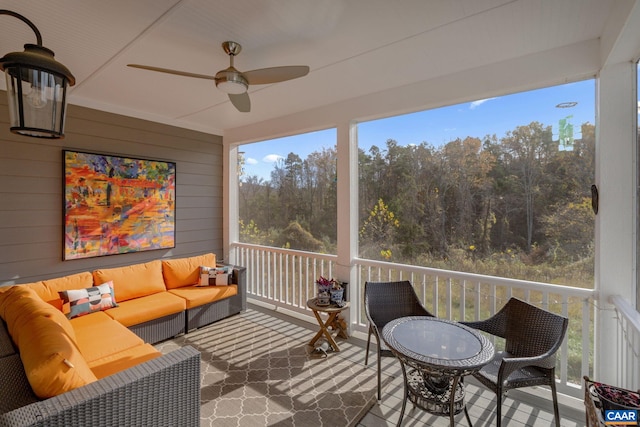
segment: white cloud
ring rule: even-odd
[[[258,160],[257,160],[253,158],[247,158],[245,161],[245,163],[250,165],[254,165],[259,163]]]
[[[263,162],[270,163],[274,163],[281,159],[283,159],[285,158],[277,154],[268,154],[270,155],[266,155],[262,160]]]
[[[497,98],[493,97],[491,98],[489,98],[475,101],[470,103],[470,104],[469,108],[472,109],[472,110],[486,102]]]

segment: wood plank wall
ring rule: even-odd
[[[9,130],[6,94],[0,90],[0,285],[26,283],[83,271],[126,265],[162,258],[180,257],[212,252],[222,256],[223,185],[222,137],[71,105],[68,112],[64,140],[46,140],[14,135]],[[62,149],[102,153],[172,161],[176,162],[176,247],[168,250],[158,250],[77,260],[63,261],[63,234]]]

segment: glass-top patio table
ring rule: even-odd
[[[382,334],[384,340],[401,364],[405,385],[405,395],[397,426],[401,425],[407,399],[417,406],[430,413],[450,417],[450,426],[454,427],[454,417],[464,410],[468,424],[472,426],[464,401],[464,386],[461,378],[479,370],[494,358],[494,348],[490,341],[476,330],[452,321],[424,316],[413,316],[396,319],[390,322],[384,327]]]

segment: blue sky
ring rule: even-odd
[[[588,80],[574,83],[445,107],[393,117],[360,123],[358,127],[358,146],[366,151],[373,145],[384,148],[388,139],[393,139],[401,145],[419,144],[423,142],[439,146],[457,138],[474,137],[482,137],[495,134],[499,138],[504,136],[506,132],[535,121],[552,126],[555,138],[557,136],[559,120],[571,116],[569,120],[574,126],[575,137],[579,138],[580,124],[587,122],[595,125],[595,80]],[[319,151],[323,147],[335,147],[336,129],[329,129],[321,131],[244,145],[240,149],[245,155],[245,175],[256,175],[266,180],[270,180],[270,173],[278,159],[286,157],[290,152],[294,152],[304,159],[313,151]],[[561,104],[576,102],[575,106],[564,108],[557,107]]]

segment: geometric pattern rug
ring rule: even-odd
[[[165,353],[189,344],[201,352],[201,426],[230,427],[276,426],[281,427],[300,427],[317,426],[330,427],[355,426],[375,402],[377,382],[375,364],[368,367],[350,360],[339,352],[320,357],[307,344],[315,332],[309,329],[249,308],[246,312],[220,321],[190,333],[156,345],[159,350]],[[383,377],[383,386],[391,378]]]

